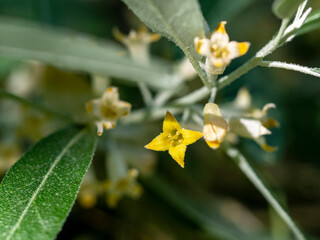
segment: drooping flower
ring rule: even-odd
[[[183,168],[184,166],[184,161],[186,146],[195,142],[202,137],[202,133],[197,131],[187,130],[182,128],[174,117],[170,112],[167,112],[163,124],[163,133],[162,133],[151,141],[145,148],[157,151],[168,151],[172,158]]]
[[[275,119],[266,117],[268,110],[272,108],[276,108],[275,104],[271,103],[266,104],[262,109],[252,107],[251,102],[251,98],[250,94],[247,89],[244,88],[239,90],[237,97],[232,106],[229,106],[229,111],[235,112],[237,116],[231,116],[229,120],[229,128],[230,132],[242,137],[253,139],[256,143],[260,145],[263,150],[268,151],[274,151],[277,149],[268,145],[264,136],[272,134],[269,128],[278,127],[279,123]]]
[[[204,112],[204,120],[203,135],[209,147],[215,149],[219,147],[228,129],[228,123],[223,117],[219,108],[217,104],[212,103],[208,103],[205,105]]]
[[[91,114],[96,118],[97,132],[100,137],[103,132],[103,128],[107,129],[111,129],[115,127],[118,119],[129,114],[131,109],[131,104],[127,102],[119,100],[119,95],[117,87],[109,87],[105,92],[101,98],[96,99],[92,100],[87,103],[86,108],[87,112]]]
[[[239,57],[245,54],[249,50],[250,43],[246,42],[229,41],[229,37],[225,29],[226,21],[221,21],[215,31],[211,34],[210,39],[206,38],[202,38],[196,37],[194,40],[196,51],[200,54],[207,57],[206,62],[205,69],[208,74],[212,76],[222,74],[227,66],[229,65],[232,59]]]
[[[135,60],[143,62],[147,62],[149,59],[149,47],[150,43],[157,41],[160,39],[160,35],[156,33],[149,33],[146,27],[144,26],[140,26],[137,31],[133,30],[129,32],[128,36],[126,36],[120,32],[116,27],[113,32],[114,36],[116,39],[127,47],[130,53],[132,58]]]

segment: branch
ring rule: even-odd
[[[302,66],[295,64],[283,62],[273,61],[262,61],[258,64],[261,66],[266,67],[272,67],[279,68],[301,72],[305,74],[311,75],[316,77],[320,77],[320,71],[314,68],[310,68],[308,67]]]

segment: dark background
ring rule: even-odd
[[[198,142],[188,149],[186,157],[186,168],[182,169],[165,153],[158,154],[158,166],[153,176],[140,179],[144,187],[144,193],[139,200],[123,199],[117,208],[112,210],[108,209],[103,199],[99,199],[98,204],[93,209],[83,209],[77,202],[57,239],[224,239],[224,233],[239,235],[270,234],[270,228],[275,239],[287,239],[287,228],[270,209],[265,200],[227,156],[220,149],[213,153],[202,143]],[[267,139],[271,146],[278,146],[276,153],[265,153],[253,141],[242,139],[239,146],[243,153],[259,171],[262,177],[281,200],[295,220],[308,235],[320,238],[320,148],[320,79],[300,73],[277,69],[258,68],[243,76],[230,86],[218,93],[217,100],[221,103],[233,100],[238,89],[243,86],[247,87],[252,94],[254,106],[261,107],[270,101],[277,105],[277,109],[270,112],[279,121],[281,128],[273,130],[273,134]],[[139,22],[120,0],[84,0],[80,1],[58,0],[40,0],[36,1],[2,0],[0,4],[0,15],[16,17],[70,29],[107,39],[113,40],[112,28],[116,26],[122,31],[127,33],[130,29],[139,26]],[[237,11],[228,10],[233,1],[200,0],[200,4],[204,15],[212,30],[220,20],[228,20],[227,29],[231,40],[250,41],[251,47],[246,56],[233,61],[226,71],[230,72],[246,61],[269,40],[279,27],[280,21],[271,12],[271,1],[250,1]],[[320,67],[320,30],[316,30],[297,38],[271,55],[266,59],[284,61],[312,67]],[[152,46],[152,53],[170,61],[182,58],[182,52],[172,43],[163,38]],[[128,99],[138,99],[133,107],[138,108],[143,103],[136,89],[120,85],[127,94]],[[209,230],[204,230],[206,221],[184,206],[185,204],[196,208],[210,219]],[[1,78],[5,78],[9,70],[0,64]],[[320,9],[320,2],[315,0],[309,3],[315,9]],[[201,86],[200,80],[195,80],[194,88]],[[151,124],[160,130],[161,122]],[[94,161],[99,165],[99,153]],[[239,209],[243,209],[246,214],[242,216]],[[247,215],[248,219],[240,218]],[[14,69],[14,63],[9,69]]]

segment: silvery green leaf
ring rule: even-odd
[[[59,29],[45,27],[38,24],[4,18],[0,18],[0,55],[9,57],[20,60],[37,60],[49,64],[73,70],[99,74],[135,82],[143,82],[153,87],[163,89],[170,88],[180,82],[180,78],[175,75],[171,74],[172,69],[169,65],[159,61],[153,61],[148,65],[135,62],[126,54],[126,49],[110,41],[103,41],[81,34]]]
[[[0,190],[0,239],[5,240],[34,239],[54,239],[57,234],[60,230],[74,202],[84,176],[91,162],[95,146],[95,137],[90,134],[87,129],[82,129],[75,127],[68,127],[53,134],[40,141],[26,153],[22,157],[8,172],[1,183]]]
[[[320,10],[316,10],[312,12],[311,12],[309,16],[308,16],[303,24],[300,29],[297,30],[296,35],[301,35],[309,32],[320,28]]]
[[[305,1],[303,0],[276,0],[273,2],[272,9],[273,13],[279,18],[281,19],[290,18],[294,15],[298,8],[301,3]]]
[[[177,44],[184,52],[200,75],[201,79],[206,78],[202,70],[199,65],[200,56],[196,51],[194,44],[194,37],[205,37],[204,28],[204,19],[200,10],[199,3],[195,0],[123,0],[128,6],[148,27],[166,37]]]

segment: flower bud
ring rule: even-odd
[[[212,103],[208,103],[205,105],[204,112],[204,119],[203,136],[209,146],[210,147],[214,149],[218,148],[223,140],[228,128],[228,124],[224,118],[222,116],[221,112],[217,104]]]

